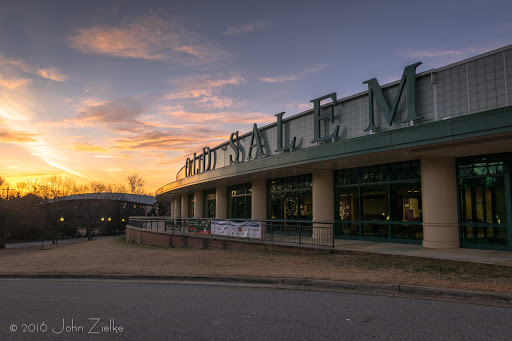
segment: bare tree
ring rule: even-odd
[[[130,193],[137,194],[141,194],[141,195],[145,194],[144,185],[145,187],[145,181],[141,176],[136,173],[131,173],[133,174],[128,175],[127,180],[129,188]]]
[[[108,187],[104,184],[100,182],[96,181],[92,182],[91,182],[89,186],[92,193],[97,193],[106,192],[107,188]]]

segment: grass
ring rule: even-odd
[[[282,251],[244,250],[207,250],[191,248],[171,248],[127,243],[123,237],[102,239],[76,244],[48,245],[44,253],[37,247],[0,250],[0,273],[58,273],[101,274],[151,274],[236,276],[321,279],[416,285],[512,293],[512,267],[395,255],[388,255],[359,252],[349,252],[338,254],[305,254]]]

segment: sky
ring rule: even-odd
[[[275,121],[275,114],[285,111],[287,117],[312,108],[311,100],[333,92],[342,98],[367,90],[364,81],[375,77],[383,84],[400,79],[405,66],[421,60],[420,72],[450,64],[512,43],[512,1],[431,1],[257,1],[119,1],[17,1],[1,0],[0,6],[0,173],[10,184],[42,176],[58,175],[74,178],[79,184],[94,181],[125,184],[127,175],[135,172],[145,179],[147,192],[153,192],[173,180],[188,156],[206,146],[213,147],[229,139],[231,131],[250,132],[254,123],[260,127]]]

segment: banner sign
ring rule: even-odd
[[[209,220],[205,219],[206,220],[196,219],[191,219],[189,220],[188,231],[189,233],[202,234],[211,234],[211,230],[209,222]]]
[[[212,234],[230,236],[236,237],[257,238],[261,238],[261,222],[251,221],[238,222],[226,220],[211,220],[211,230]]]

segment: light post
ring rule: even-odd
[[[104,217],[102,217],[101,220],[102,221],[104,222],[104,235],[106,238],[106,221]]]
[[[62,224],[64,222],[64,218],[62,215],[59,220]],[[57,244],[58,236],[58,229],[57,232],[57,236],[56,234],[55,244]],[[61,233],[62,231],[62,227],[64,226],[61,226]]]

